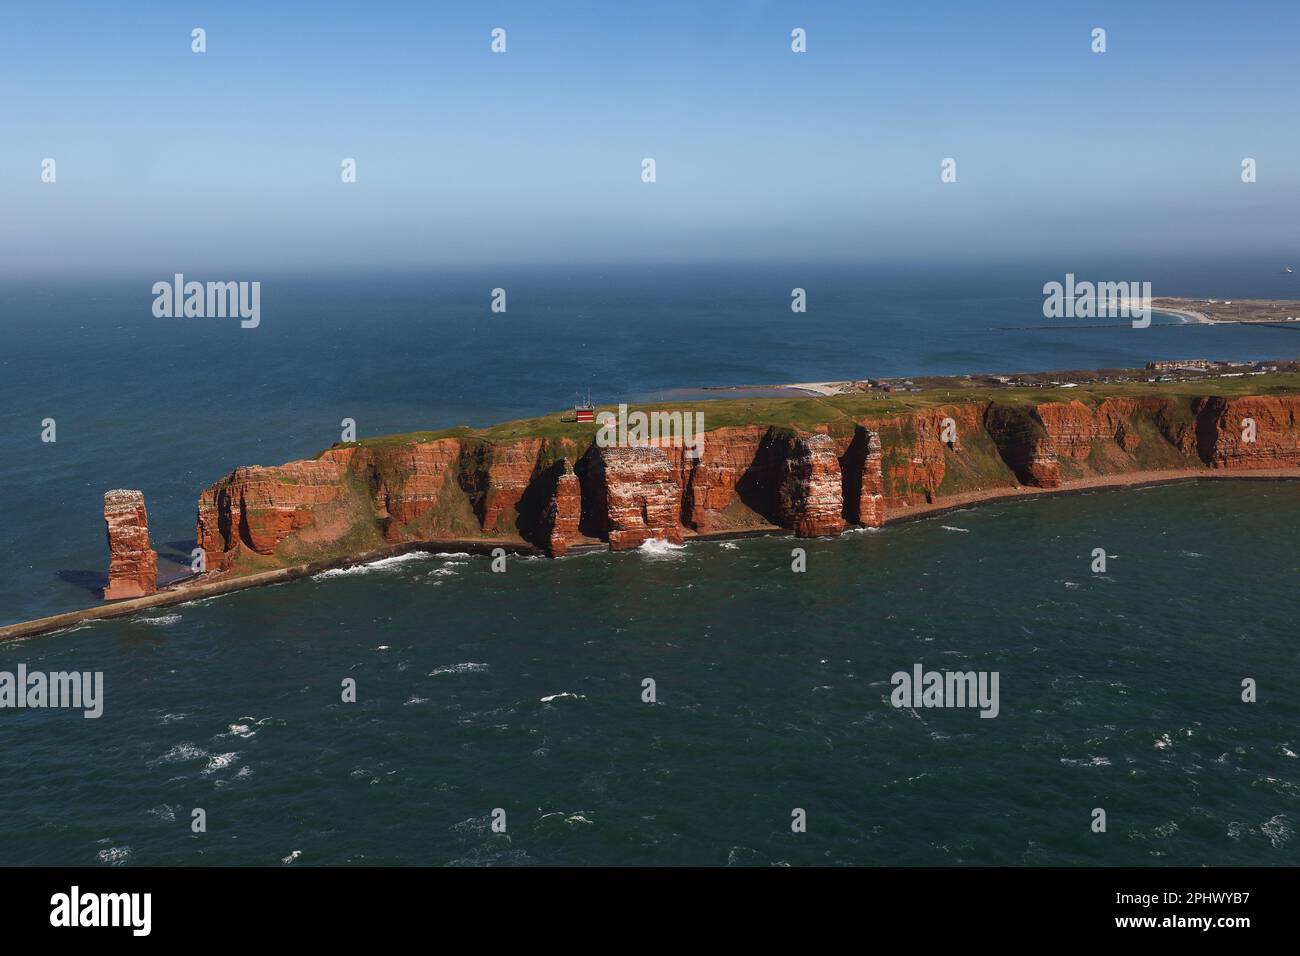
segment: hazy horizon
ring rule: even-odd
[[[868,10],[830,4],[665,3],[642,9],[575,3],[553,11],[522,3],[487,3],[469,12],[409,3],[233,10],[144,2],[129,13],[57,3],[3,13],[0,80],[10,91],[0,163],[0,275],[467,268],[739,261],[966,262],[1145,256],[1172,258],[1259,257],[1276,269],[1300,257],[1291,214],[1300,195],[1300,136],[1288,122],[1294,86],[1291,45],[1300,9],[1271,1],[1228,8],[1208,3],[1097,4],[1084,11],[1023,2],[921,11],[902,3]],[[506,29],[506,53],[490,52],[491,30]],[[940,163],[955,158],[957,182],[940,183]],[[792,53],[790,32],[807,30],[807,53]],[[207,53],[190,51],[194,27],[206,30]],[[1106,29],[1106,53],[1090,50],[1093,27]],[[657,181],[641,182],[642,158],[655,158]],[[1245,157],[1258,162],[1257,182],[1240,181]],[[357,161],[357,182],[341,182],[343,159]],[[57,182],[40,181],[45,158],[56,160]]]

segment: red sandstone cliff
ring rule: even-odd
[[[1001,456],[1020,482],[1027,485],[1049,488],[1058,487],[1061,483],[1060,465],[1056,445],[1050,433],[1036,415],[1022,408],[991,403],[985,411],[984,426],[995,442]]]
[[[858,523],[867,527],[879,527],[883,524],[885,513],[881,443],[878,431],[868,432],[866,439],[867,447],[862,463],[860,485],[858,497],[858,512],[855,518]]]
[[[718,428],[707,433],[698,459],[681,446],[604,448],[570,439],[523,438],[491,441],[476,437],[381,441],[333,448],[315,460],[237,469],[201,495],[196,529],[211,571],[245,572],[393,543],[473,538],[530,543],[556,556],[578,543],[605,541],[615,550],[634,548],[653,538],[677,542],[696,534],[786,528],[801,536],[835,535],[848,524],[879,526],[893,511],[963,493],[1021,485],[1052,488],[1094,475],[1202,467],[1253,469],[1300,466],[1300,397],[1220,399],[1111,398],[1094,405],[1079,401],[1015,404],[968,402],[821,425],[811,431],[755,425]],[[1243,418],[1255,423],[1254,442],[1243,438]]]
[[[104,601],[140,597],[155,593],[157,576],[157,555],[149,546],[148,521],[143,494],[136,490],[111,490],[104,494],[104,510],[110,554],[109,583],[104,592]]]
[[[347,460],[352,449],[328,451],[320,460],[293,462],[273,468],[257,466],[237,468],[229,477],[204,491],[199,502],[197,522],[197,544],[206,551],[209,570],[226,568],[243,549],[265,556],[273,555],[281,543],[291,535],[317,527],[328,537],[338,530],[334,513],[347,494]]]
[[[768,429],[762,426],[721,428],[708,433],[699,457],[689,462],[683,487],[683,523],[700,533],[734,527],[738,486],[742,479],[754,466]]]
[[[1215,397],[1201,400],[1197,406],[1197,426],[1198,448],[1204,461],[1213,467],[1250,469],[1288,467],[1300,465],[1300,397],[1245,397],[1231,400]]]
[[[588,471],[589,479],[583,498],[590,498],[592,507],[589,513],[594,528],[603,533],[613,551],[636,548],[651,538],[680,543],[684,539],[681,524],[681,492],[665,449],[657,447],[593,448],[593,461]]]
[[[834,441],[825,433],[792,438],[782,452],[781,459],[783,472],[778,494],[777,516],[781,524],[791,527],[798,537],[837,535],[844,530],[844,505],[841,472]]]
[[[543,546],[551,557],[563,556],[568,550],[571,542],[578,537],[582,504],[580,484],[567,459],[562,459],[556,468],[555,483],[544,510],[540,527]]]
[[[1121,399],[1106,399],[1095,410],[1079,401],[1041,404],[1035,407],[1034,414],[1043,425],[1058,455],[1078,460],[1086,460],[1094,451],[1094,440],[1112,441],[1123,451],[1132,452],[1141,441],[1133,416],[1139,413],[1159,413],[1167,403],[1163,400]]]

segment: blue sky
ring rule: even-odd
[[[827,3],[690,0],[667,2],[467,2],[8,4],[0,14],[0,268],[4,273],[359,267],[789,258],[970,259],[1094,253],[1299,257],[1300,135],[1295,124],[1300,3],[1161,2]],[[507,29],[508,53],[489,52],[491,28]],[[190,30],[206,28],[208,53],[190,53]],[[358,183],[340,183],[342,158],[358,161]],[[808,53],[789,50],[794,26],[808,30]],[[957,183],[938,181],[944,157],[957,159]],[[1257,159],[1259,182],[1241,184],[1240,163]],[[44,157],[57,160],[57,184],[39,182]],[[1090,52],[1090,31],[1107,29],[1107,53]],[[657,183],[639,181],[645,156],[657,160]]]

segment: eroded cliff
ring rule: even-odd
[[[1030,401],[1024,392],[1004,400],[959,402],[884,413],[844,415],[822,423],[727,425],[707,431],[699,453],[666,440],[636,447],[599,447],[594,431],[577,437],[481,436],[391,438],[333,447],[316,459],[272,467],[240,467],[201,494],[196,528],[211,572],[242,573],[407,542],[467,539],[527,544],[557,556],[578,545],[606,544],[614,550],[636,548],[651,538],[679,542],[696,535],[786,529],[805,537],[836,535],[851,526],[877,527],[895,514],[970,493],[1021,488],[1055,488],[1092,477],[1173,469],[1244,469],[1300,467],[1300,397],[1111,397],[1095,400]]]

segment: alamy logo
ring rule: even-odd
[[[29,709],[52,708],[82,709],[84,719],[97,719],[103,714],[103,672],[28,672],[26,664],[18,664],[16,673],[0,670],[0,708]]]
[[[1054,280],[1043,285],[1044,300],[1043,313],[1046,318],[1131,318],[1133,328],[1145,328],[1150,325],[1151,307],[1151,282],[1097,282],[1085,281],[1076,283],[1074,273],[1067,273],[1065,284]]]
[[[81,893],[78,886],[73,885],[69,893],[56,893],[51,898],[50,924],[54,927],[65,928],[88,927],[131,927],[134,937],[148,936],[151,931],[151,893]]]
[[[648,413],[640,411],[628,412],[627,404],[620,404],[617,416],[607,410],[598,414],[595,419],[600,426],[595,439],[598,447],[642,447],[651,445],[685,447],[688,458],[697,459],[702,458],[704,442],[704,414],[700,412],[670,412],[655,411]]]
[[[183,274],[177,273],[171,283],[164,280],[153,284],[152,293],[156,297],[153,304],[153,316],[161,318],[215,318],[240,317],[242,328],[256,328],[260,323],[260,281],[218,282],[185,281]]]
[[[980,708],[980,718],[995,718],[999,712],[999,672],[974,671],[962,672],[923,671],[923,665],[916,663],[911,673],[903,671],[895,672],[890,679],[895,688],[891,693],[891,703],[896,708],[927,708],[936,707],[959,708]]]

